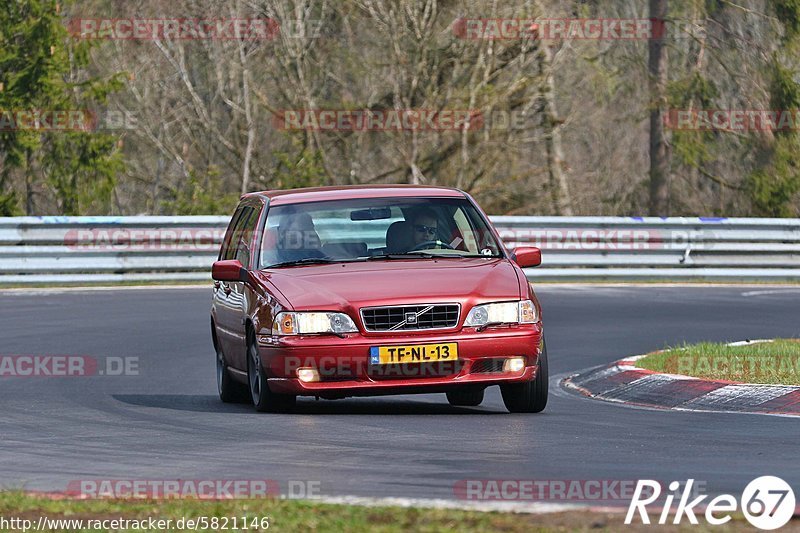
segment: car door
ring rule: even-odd
[[[240,357],[242,338],[240,325],[242,317],[241,303],[238,297],[240,291],[236,282],[214,281],[214,304],[217,339],[229,365],[239,368],[238,363]],[[241,205],[234,215],[220,253],[219,260],[227,260],[236,259],[238,250],[244,227],[255,210],[252,206]]]
[[[223,288],[223,282],[215,280],[213,283],[212,302],[212,309],[211,314],[214,327],[214,332],[220,348],[225,353],[229,342],[227,328],[225,327],[226,317],[227,296]],[[243,207],[238,206],[229,223],[217,259],[218,261],[227,259],[228,258],[234,231],[240,219]]]
[[[229,365],[246,372],[246,342],[246,320],[251,302],[254,296],[251,287],[245,282],[237,281],[228,283],[229,292],[227,296],[228,304],[227,308],[231,314],[230,321],[230,330],[231,350],[228,359]],[[258,205],[244,206],[239,232],[234,235],[236,245],[234,250],[232,259],[238,260],[246,269],[250,270],[254,269],[254,258],[253,242],[261,211]]]

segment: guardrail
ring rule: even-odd
[[[800,280],[800,219],[600,217],[520,217],[496,216],[490,217],[508,246],[535,245],[543,249],[543,266],[525,271],[530,280],[762,280],[769,281]],[[207,281],[229,217],[196,216],[191,217],[28,217],[0,218],[0,286],[14,284],[57,284],[166,281]]]

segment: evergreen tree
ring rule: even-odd
[[[0,109],[3,124],[0,128],[0,215],[11,215],[23,210],[28,214],[41,211],[36,204],[48,204],[60,214],[71,215],[109,211],[115,177],[122,167],[118,139],[111,133],[103,132],[105,111],[97,110],[105,103],[108,94],[123,87],[118,75],[104,79],[89,77],[86,73],[91,42],[76,40],[70,37],[61,15],[62,4],[53,0],[20,0],[4,3],[0,8]],[[24,184],[24,199],[10,187],[11,179]],[[66,126],[58,126],[51,123],[56,115]],[[32,118],[38,114],[47,125],[43,125]]]

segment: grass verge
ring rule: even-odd
[[[800,385],[800,339],[777,339],[771,342],[756,342],[743,345],[731,346],[721,343],[706,342],[670,348],[663,351],[652,353],[637,361],[638,367],[659,372],[686,375],[706,379],[721,380],[745,383],[795,385]]]
[[[207,519],[228,517],[228,531],[291,531],[404,532],[409,531],[432,532],[483,532],[616,531],[649,531],[651,527],[640,524],[624,525],[624,512],[575,511],[546,514],[518,514],[494,512],[480,512],[446,509],[425,509],[394,507],[370,507],[323,504],[310,501],[265,499],[261,500],[235,500],[217,501],[175,500],[158,502],[137,500],[57,500],[14,492],[0,492],[0,522],[14,518],[32,521],[31,531],[35,529],[40,516],[46,516],[49,520],[68,519],[84,521],[84,529],[64,527],[60,529],[44,528],[38,531],[108,531],[108,529],[86,529],[89,520],[146,520],[151,517],[157,520],[173,520],[170,531],[181,531],[174,524],[181,519]],[[680,526],[658,526],[661,532],[685,531],[700,532],[717,530],[708,525],[692,526],[688,523]],[[726,525],[726,531],[750,531],[751,527],[739,515]],[[251,527],[253,518],[258,520],[268,518],[269,527]],[[791,531],[800,531],[800,524],[796,520],[786,526]],[[197,527],[197,531],[222,531],[221,521],[216,529]],[[146,525],[144,529],[120,528],[119,531],[146,531]],[[238,517],[238,529],[233,529],[232,517]],[[243,530],[241,519],[247,517],[248,527]],[[1,531],[22,531],[6,528]]]

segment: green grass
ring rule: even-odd
[[[12,491],[0,492],[0,519],[23,519],[32,521],[29,531],[34,531],[41,515],[51,519],[81,519],[85,521],[122,519],[135,520],[173,520],[173,524],[180,519],[238,517],[238,530],[229,520],[227,531],[260,531],[379,532],[495,532],[565,532],[625,531],[634,533],[650,531],[652,527],[637,522],[624,526],[624,508],[617,512],[582,510],[543,514],[523,514],[436,509],[323,504],[311,501],[270,499],[210,501],[186,500],[149,501],[145,500],[86,500],[54,499]],[[687,524],[658,526],[662,533],[680,532],[703,533],[718,530],[702,522],[698,527]],[[737,512],[726,526],[726,531],[752,531],[751,527]],[[250,520],[268,518],[269,528],[254,528]],[[792,522],[785,529],[789,531],[800,531],[800,524]],[[215,529],[198,527],[196,531],[223,531],[221,524]],[[148,531],[146,524],[143,529],[119,529],[119,531]],[[243,528],[241,522],[243,516],[248,518],[248,528]],[[44,528],[39,531],[67,531]],[[178,531],[175,525],[168,531]],[[101,528],[90,531],[107,531]]]
[[[159,519],[171,519],[207,517],[248,517],[248,520],[268,518],[270,531],[376,531],[380,532],[409,531],[458,531],[473,532],[495,530],[514,531],[535,530],[530,521],[520,521],[518,516],[508,514],[453,511],[449,510],[422,510],[398,508],[373,508],[319,504],[307,501],[271,499],[210,501],[188,500],[147,501],[143,500],[55,500],[27,495],[17,492],[0,493],[0,517],[23,517],[36,522],[41,515],[53,518],[112,519],[116,518],[139,519],[151,517]],[[198,531],[215,531],[209,527]],[[230,531],[233,523],[228,523]],[[243,531],[239,522],[239,531]]]
[[[707,342],[670,348],[663,351],[652,353],[637,361],[638,367],[659,372],[686,375],[702,378],[746,383],[800,385],[800,339],[777,339],[773,342],[755,343],[739,346],[728,346],[722,343],[713,343]]]
[[[14,517],[32,520],[35,528],[40,515],[53,519],[145,519],[149,518],[178,520],[182,518],[215,517],[246,517],[250,520],[268,518],[269,531],[353,531],[388,532],[421,531],[425,532],[546,531],[554,530],[536,524],[537,515],[516,515],[508,513],[467,512],[456,510],[412,509],[397,507],[370,507],[322,504],[309,501],[273,499],[212,501],[186,500],[147,501],[143,500],[85,500],[53,499],[25,494],[21,492],[0,492],[0,517],[7,519]],[[588,531],[594,520],[586,518]],[[201,526],[197,531],[215,531],[212,527],[204,530]],[[228,529],[232,531],[233,523],[228,522]],[[244,531],[239,521],[239,531]],[[246,531],[258,531],[249,527]]]

